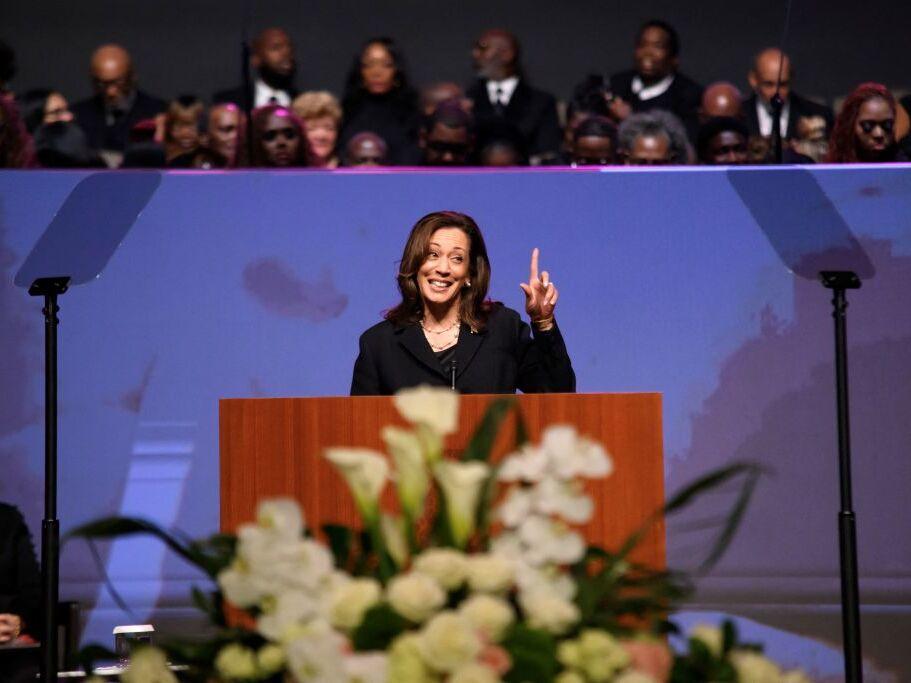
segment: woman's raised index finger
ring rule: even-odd
[[[531,257],[530,270],[530,275],[529,284],[531,284],[538,279],[538,266],[539,250],[536,246],[532,251]]]

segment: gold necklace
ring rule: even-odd
[[[448,327],[440,331],[428,329],[424,324],[423,318],[420,322],[420,325],[424,331],[433,334],[443,334],[450,331],[460,323],[460,319],[456,318],[452,324]]]
[[[441,344],[435,344],[427,338],[428,343],[433,351],[437,352],[442,351],[452,346],[457,343],[459,335],[460,330],[458,327],[455,332],[450,339],[446,340]]]

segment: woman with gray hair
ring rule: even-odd
[[[618,131],[619,151],[626,165],[680,165],[692,163],[693,153],[687,138],[686,130],[679,118],[669,112],[658,109],[631,115],[620,126]]]

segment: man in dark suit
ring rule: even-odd
[[[91,76],[95,92],[93,97],[76,103],[72,109],[76,122],[84,132],[91,147],[102,152],[122,153],[127,143],[130,131],[135,124],[142,120],[152,118],[164,111],[166,103],[162,100],[138,90],[135,74],[129,53],[121,45],[107,44],[96,49],[91,58]]]
[[[514,125],[522,135],[529,154],[538,160],[556,157],[560,150],[562,135],[557,114],[555,98],[550,94],[534,88],[528,84],[520,68],[520,48],[516,37],[504,30],[493,29],[484,32],[477,41],[472,51],[473,60],[478,79],[467,89],[466,94],[473,102],[473,112],[478,128],[484,128],[495,120],[505,121]]]
[[[769,137],[772,132],[771,100],[775,93],[780,70],[781,75],[779,92],[784,102],[781,118],[781,131],[783,140],[798,137],[798,120],[802,118],[820,117],[824,119],[826,126],[826,138],[831,131],[834,120],[833,114],[830,108],[802,97],[791,91],[793,71],[789,57],[776,48],[767,48],[758,53],[748,74],[748,81],[754,93],[744,104],[746,120],[751,136]]]
[[[296,66],[293,46],[289,34],[283,29],[274,27],[265,29],[257,35],[252,44],[252,53],[250,62],[256,74],[253,84],[253,92],[249,94],[251,107],[255,108],[275,103],[289,108],[297,93],[294,84]],[[213,103],[233,103],[243,108],[247,105],[243,85],[234,88],[217,92],[213,97]]]
[[[656,109],[670,111],[684,123],[691,138],[694,139],[698,124],[698,113],[703,89],[701,85],[679,72],[679,60],[680,42],[676,30],[666,22],[659,20],[649,20],[639,29],[634,52],[634,69],[616,74],[609,79],[613,97],[610,107],[612,117],[622,122],[631,114]]]

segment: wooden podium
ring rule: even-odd
[[[379,431],[387,424],[405,425],[389,397],[331,397],[327,398],[230,399],[220,400],[220,528],[228,533],[254,518],[257,501],[267,497],[290,496],[302,503],[307,526],[315,531],[326,522],[356,523],[357,517],[353,503],[341,477],[321,454],[328,446],[355,446],[384,450]],[[615,550],[664,500],[660,393],[630,394],[532,394],[515,396],[533,442],[538,440],[544,426],[563,422],[575,425],[580,432],[604,444],[613,459],[614,471],[609,478],[588,484],[596,505],[593,520],[583,528],[587,539]],[[465,446],[493,395],[464,395],[460,402],[461,431],[446,442],[447,453],[457,453]],[[654,526],[633,557],[658,568],[665,565],[665,531],[663,521]],[[515,425],[512,417],[504,425],[494,446],[494,458],[502,457],[511,447]]]

